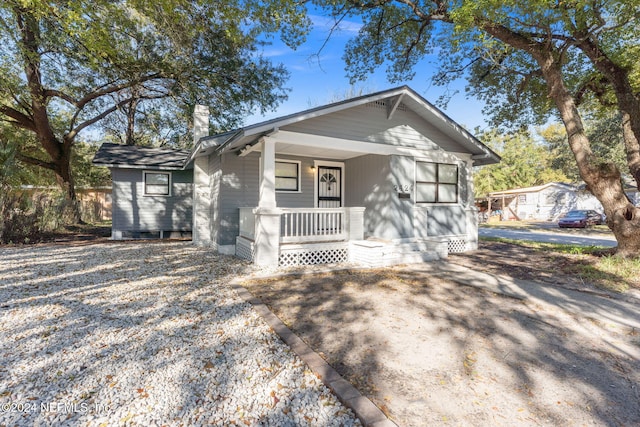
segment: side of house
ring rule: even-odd
[[[112,238],[117,240],[132,238],[163,238],[190,237],[192,225],[193,185],[193,171],[189,169],[183,170],[183,163],[189,153],[185,151],[109,144],[103,144],[95,159],[94,164],[109,167],[112,177]]]

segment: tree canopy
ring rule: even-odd
[[[249,111],[274,109],[286,95],[284,84],[288,75],[283,66],[273,64],[258,53],[259,37],[272,37],[277,33],[293,47],[301,41],[309,25],[301,5],[287,0],[268,2],[254,0],[213,2],[194,0],[8,0],[0,3],[0,41],[3,45],[0,61],[0,121],[27,132],[29,142],[18,146],[15,157],[20,161],[52,170],[72,200],[75,196],[70,163],[73,145],[80,133],[102,123],[114,129],[117,116],[123,117],[125,141],[130,144],[137,135],[136,120],[167,119],[166,111],[190,112],[196,102],[210,105],[214,125],[222,129],[236,125]]]

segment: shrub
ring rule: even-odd
[[[16,191],[5,185],[0,190],[0,243],[26,243],[39,241],[42,234],[56,231],[71,219],[67,217],[69,211],[65,197],[58,191],[40,191],[32,193],[21,191]]]

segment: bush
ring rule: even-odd
[[[58,191],[40,191],[33,193],[13,190],[7,185],[0,189],[0,243],[26,243],[39,241],[43,234],[53,232],[59,229],[65,224],[69,223],[73,220],[69,216],[70,209],[63,195]]]

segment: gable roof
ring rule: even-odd
[[[189,161],[198,156],[210,154],[215,151],[222,152],[235,149],[256,143],[260,138],[276,131],[281,127],[366,104],[373,102],[388,101],[388,112],[390,116],[401,103],[410,109],[445,135],[458,143],[471,154],[475,165],[485,165],[499,162],[501,157],[441,111],[407,86],[400,87],[337,102],[247,126],[225,133],[202,138],[196,145],[190,156]]]
[[[107,143],[103,143],[94,157],[93,164],[97,166],[114,167],[121,167],[145,169],[152,169],[175,170],[183,169],[191,151],[168,148],[158,148],[144,147]]]

